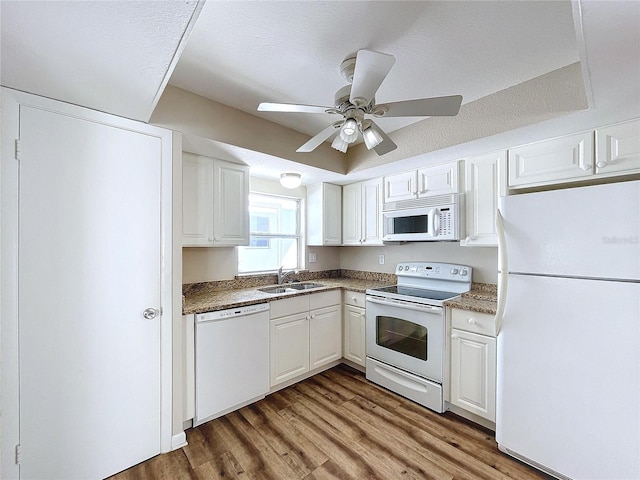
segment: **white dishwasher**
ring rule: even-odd
[[[269,390],[269,303],[255,305],[200,314],[195,315],[195,408],[194,427],[264,397]]]

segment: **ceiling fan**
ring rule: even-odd
[[[440,116],[454,116],[458,114],[463,97],[458,95],[418,99],[381,104],[376,104],[374,95],[395,63],[395,56],[368,50],[359,50],[356,55],[349,55],[340,65],[341,74],[350,83],[336,92],[333,107],[276,103],[262,103],[257,107],[259,111],[301,113],[326,113],[342,115],[342,119],[330,125],[296,150],[298,152],[310,152],[335,134],[331,147],[344,153],[350,144],[356,141],[361,133],[367,149],[373,149],[379,155],[384,155],[398,147],[374,121],[365,117],[370,116],[381,118],[390,117]]]

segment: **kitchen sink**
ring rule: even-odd
[[[324,285],[316,283],[290,283],[292,284],[287,284],[287,288],[297,290],[304,290],[316,288],[323,287]]]
[[[257,290],[265,293],[272,294],[278,294],[285,293],[287,292],[287,288],[278,286],[279,287],[272,287],[258,288]]]
[[[294,292],[317,288],[323,287],[324,285],[316,283],[309,282],[307,283],[292,283],[280,286],[274,286],[270,287],[258,288],[257,290],[264,293],[273,294],[292,293]]]

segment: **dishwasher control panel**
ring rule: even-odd
[[[270,308],[268,303],[262,303],[260,304],[252,305],[210,312],[196,315],[196,322],[199,323],[208,321],[212,321],[234,317],[238,316],[249,315],[269,310]]]

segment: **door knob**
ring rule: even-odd
[[[143,317],[146,319],[154,319],[159,313],[160,312],[156,309],[152,308],[146,308],[143,313]]]

